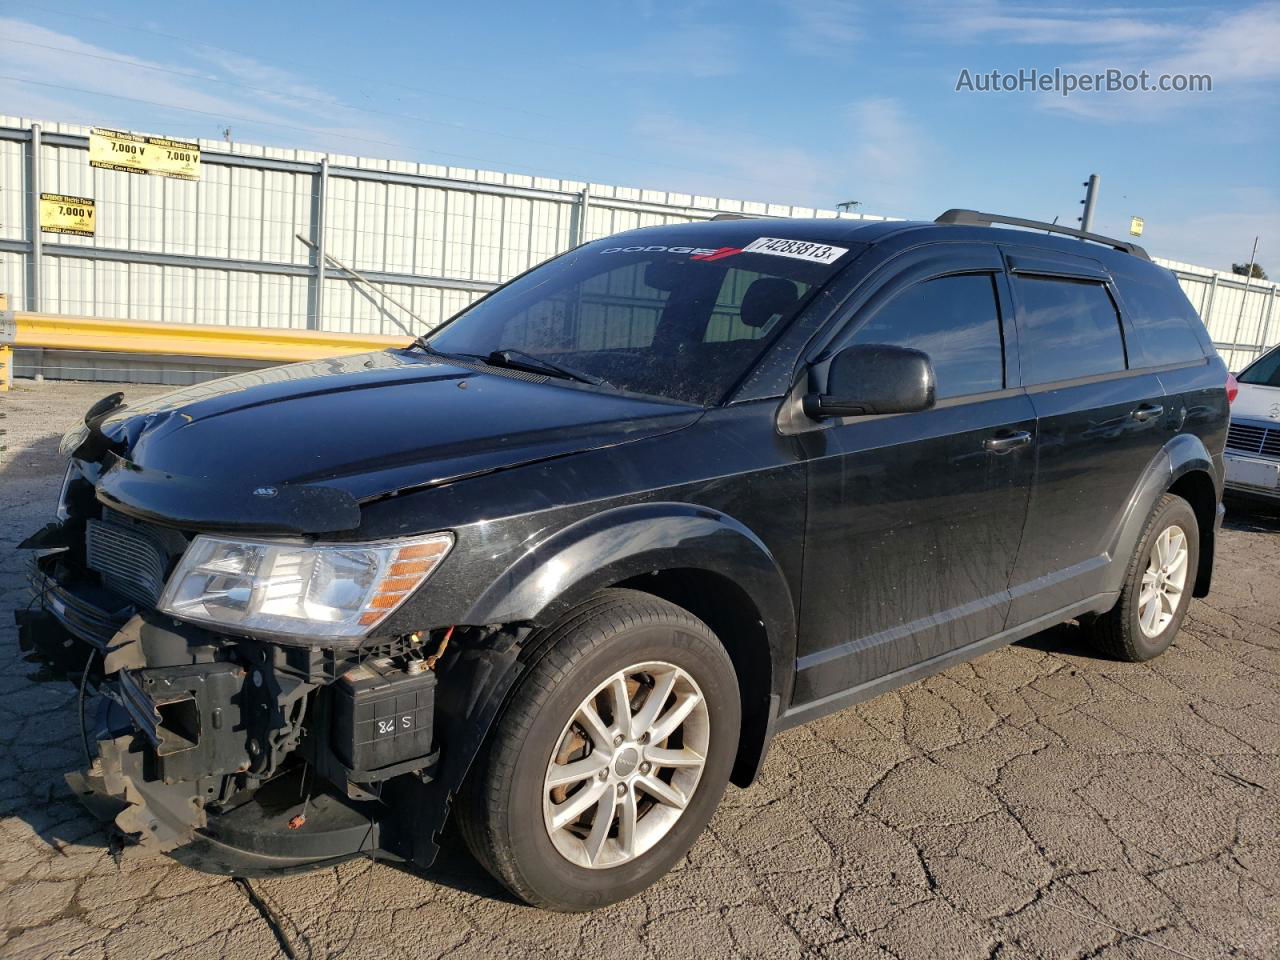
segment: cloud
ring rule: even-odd
[[[1258,260],[1271,277],[1280,274],[1280,198],[1273,190],[1262,187],[1242,187],[1230,190],[1220,197],[1220,209],[1199,211],[1184,215],[1175,214],[1166,219],[1158,214],[1148,217],[1142,243],[1152,255],[1229,271],[1232,262],[1247,262],[1254,238],[1259,237]],[[1127,224],[1103,220],[1098,229],[1122,236],[1127,229]]]
[[[159,120],[174,125],[164,132],[189,136],[216,136],[216,130],[229,124],[243,137],[246,125],[255,133],[305,148],[356,151],[355,142],[396,148],[398,141],[382,130],[368,125],[360,114],[286,72],[238,55],[207,52],[211,48],[198,48],[179,64],[148,60],[100,46],[18,19],[0,17],[0,74],[28,79],[0,79],[0,100],[8,113],[20,113],[40,119],[91,124],[133,126],[149,129]]]
[[[1053,47],[1066,55],[1057,62],[1025,62],[1022,66],[1050,73],[1055,68],[1079,74],[1103,74],[1112,69],[1135,75],[1145,70],[1153,86],[1161,76],[1206,75],[1212,79],[1209,90],[1163,91],[1153,90],[1077,91],[1066,97],[1055,91],[1037,94],[1037,104],[1043,109],[1087,119],[1118,123],[1166,118],[1170,112],[1199,106],[1217,111],[1219,132],[1241,131],[1240,116],[1229,118],[1222,111],[1257,102],[1270,102],[1274,82],[1280,75],[1280,3],[1271,0],[1238,10],[1198,11],[1153,9],[1138,17],[1128,8],[1030,8],[989,0],[976,9],[927,6],[928,33],[954,42]]]
[[[1175,25],[1159,22],[1149,15],[1134,17],[1132,10],[1082,7],[1021,6],[989,0],[976,6],[949,5],[930,10],[926,17],[931,32],[945,39],[959,42],[994,41],[1008,44],[1105,47],[1129,46],[1165,42],[1179,37],[1184,30]]]
[[[783,32],[784,40],[791,51],[802,55],[827,57],[848,54],[851,48],[862,36],[858,21],[859,7],[855,0],[784,0],[784,10],[790,22]]]
[[[742,196],[744,182],[751,185],[755,199],[830,209],[844,200],[860,200],[859,212],[898,217],[917,203],[918,184],[932,145],[898,100],[891,98],[871,98],[849,104],[837,122],[824,132],[822,148],[796,145],[793,138],[781,137],[773,140],[745,132],[726,134],[664,114],[644,116],[635,126],[635,134],[661,143],[665,155],[679,157],[684,166],[705,171],[703,175],[682,175],[680,190],[718,196]]]
[[[852,197],[868,204],[867,211],[900,215],[914,203],[919,179],[923,174],[930,145],[925,134],[911,119],[901,102],[892,98],[868,98],[851,105],[846,114],[852,137],[852,155],[847,166]]]
[[[592,66],[605,72],[653,75],[673,75],[691,78],[708,78],[734,75],[741,69],[736,36],[730,27],[676,24],[672,30],[616,51],[592,57]]]
[[[1158,62],[1158,68],[1166,72],[1207,72],[1213,74],[1216,91],[1224,84],[1272,81],[1280,77],[1280,3],[1265,3],[1231,15],[1198,31],[1192,32],[1180,49]]]
[[[764,138],[745,133],[730,136],[668,114],[649,114],[638,119],[633,130],[640,137],[660,142],[665,155],[677,157],[686,165],[706,172],[702,174],[681,174],[679,190],[714,196],[741,196],[746,185],[757,197],[773,202],[830,206],[832,201],[824,191],[824,179],[829,171],[821,157],[801,147],[772,142]]]

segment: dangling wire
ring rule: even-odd
[[[97,648],[91,650],[82,672],[78,687],[78,708],[79,726],[83,749],[85,754],[87,767],[91,767],[93,762],[86,725],[85,706],[86,688],[91,667],[98,654]]]
[[[427,657],[425,662],[428,669],[435,669],[436,664],[446,651],[455,628],[452,624],[447,629],[435,653]]]

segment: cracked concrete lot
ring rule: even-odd
[[[0,458],[0,952],[4,958],[109,958],[428,957],[628,957],[823,956],[861,958],[1276,958],[1280,944],[1280,520],[1233,508],[1220,546],[1213,595],[1196,603],[1172,651],[1148,665],[1119,664],[1094,657],[1066,625],[777,738],[760,782],[747,792],[730,788],[720,812],[684,862],[658,885],[630,901],[589,915],[547,915],[512,902],[451,837],[437,867],[426,876],[364,861],[298,876],[239,883],[200,874],[165,860],[112,862],[100,827],[70,797],[61,773],[81,763],[73,692],[66,683],[41,682],[18,654],[9,610],[29,602],[16,541],[50,517],[61,474],[56,438],[112,386],[21,381],[0,402],[8,449]],[[156,388],[125,387],[130,397],[156,393]]]

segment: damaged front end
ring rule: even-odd
[[[182,619],[162,610],[161,598],[190,562],[202,535],[137,509],[120,492],[127,484],[103,479],[109,473],[135,484],[152,480],[129,468],[119,446],[99,443],[100,449],[75,451],[96,460],[72,459],[56,521],[20,545],[36,552],[31,572],[36,604],[17,615],[20,645],[30,658],[78,684],[87,769],[67,775],[69,786],[93,813],[110,822],[127,855],[163,853],[208,872],[237,875],[294,870],[366,855],[430,865],[449,805],[517,669],[523,631],[484,627],[437,627],[401,636],[294,639]],[[404,580],[415,555],[399,552],[385,574]],[[205,558],[225,595],[228,561]],[[249,594],[282,581],[256,574]]]

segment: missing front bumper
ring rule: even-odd
[[[71,789],[92,814],[110,822],[131,855],[156,855],[168,852],[193,840],[196,831],[207,823],[204,807],[192,784],[147,783],[143,775],[144,754],[136,747],[136,736],[128,735],[98,742],[99,755],[87,770],[66,774],[66,780]]]
[[[379,847],[381,837],[380,804],[354,802],[328,791],[315,793],[302,767],[266,783],[241,802],[210,812],[192,783],[165,784],[142,779],[144,754],[137,750],[133,735],[99,742],[100,753],[88,770],[66,775],[72,791],[92,814],[109,824],[124,857],[133,858],[166,854],[196,869],[223,875],[248,876],[308,869],[364,855],[392,857]]]

